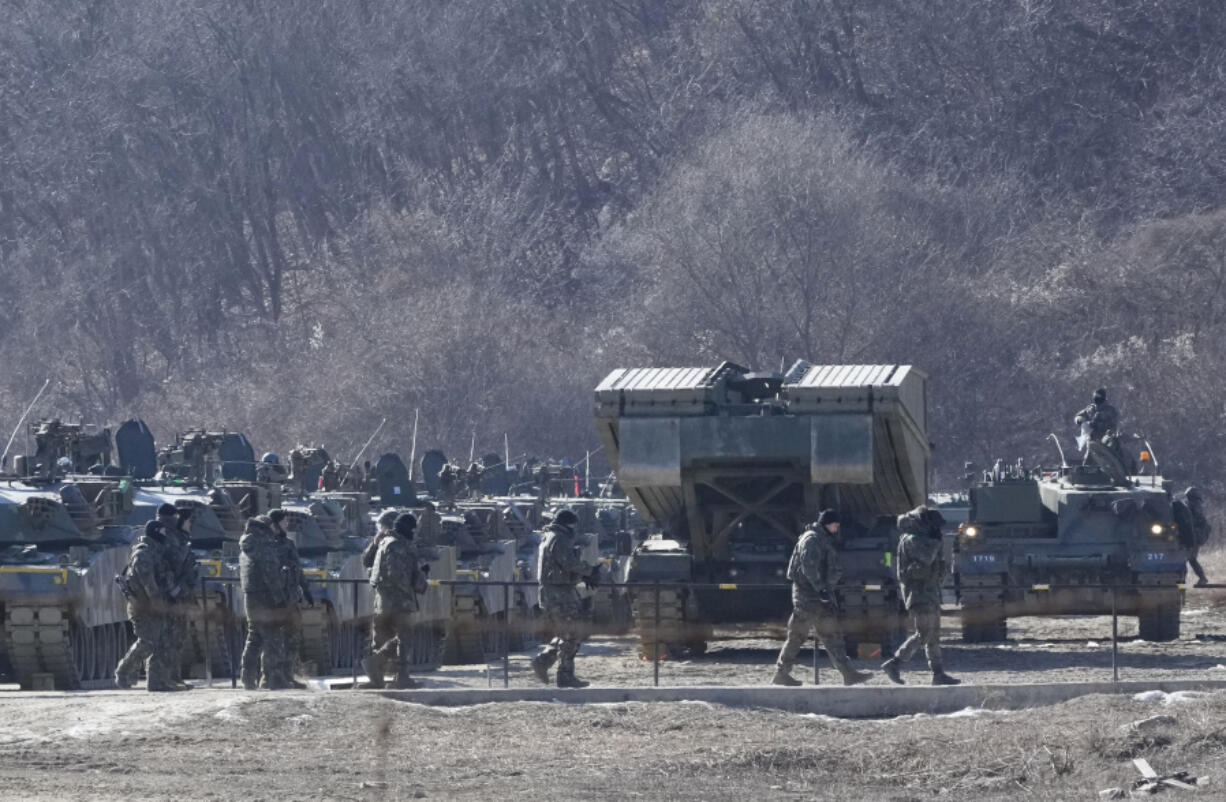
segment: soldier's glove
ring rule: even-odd
[[[598,573],[594,572],[582,578],[583,583],[588,590],[593,590],[599,587],[600,582]]]

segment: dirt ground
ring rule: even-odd
[[[1226,788],[1226,692],[1087,697],[1051,707],[1012,712],[964,711],[958,714],[859,721],[694,703],[589,705],[520,703],[437,710],[360,691],[249,693],[219,687],[169,695],[114,691],[74,693],[0,693],[0,797],[20,799],[395,799],[772,798],[872,800],[1095,799],[1100,789],[1128,786],[1139,776],[1129,759],[1144,756],[1160,774],[1187,771],[1201,779],[1196,797],[1224,798]],[[957,642],[956,618],[948,617],[944,643],[949,670],[971,683],[1110,680],[1110,619],[1098,617],[1012,620],[1007,644],[969,646]],[[1135,620],[1122,620],[1120,679],[1226,679],[1226,608],[1210,605],[1208,594],[1190,593],[1180,640],[1166,645],[1135,641]],[[779,642],[760,632],[725,632],[702,658],[662,662],[661,684],[758,684],[768,680]],[[600,685],[651,685],[651,665],[638,659],[632,638],[600,638],[583,646],[578,673]],[[421,676],[425,687],[502,685],[501,662],[489,666],[456,666]],[[524,653],[512,656],[511,685],[535,685]],[[919,657],[905,676],[914,683],[927,680]],[[1155,716],[1168,716],[1138,731],[1128,725]],[[1171,790],[1171,798],[1192,798],[1189,792]],[[822,657],[823,681],[834,679]]]

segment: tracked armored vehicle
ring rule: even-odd
[[[785,569],[798,535],[823,507],[837,507],[843,520],[843,599],[849,630],[862,639],[888,640],[898,629],[899,600],[891,562],[896,542],[893,517],[925,502],[928,453],[926,376],[911,365],[825,366],[799,362],[785,374],[756,374],[732,363],[702,368],[632,368],[612,371],[595,390],[597,428],[621,486],[644,519],[664,532],[635,549],[626,576],[631,582],[688,581],[709,585],[689,592],[662,589],[657,612],[652,591],[634,594],[634,613],[647,652],[703,649],[710,623],[782,620],[791,611]],[[778,589],[741,589],[742,584],[778,584]]]
[[[1114,606],[1119,615],[1137,615],[1141,639],[1164,642],[1178,638],[1187,555],[1180,542],[1173,514],[1168,482],[1156,475],[1129,478],[1109,455],[1110,468],[1088,465],[1065,466],[1056,471],[1032,473],[1014,468],[994,468],[970,489],[968,521],[959,528],[955,553],[955,580],[962,611],[963,639],[973,643],[1005,640],[1009,617],[1035,615],[1110,614]]]
[[[102,468],[109,464],[110,432],[82,435],[82,428],[56,422],[34,424],[38,453],[14,462],[38,475],[27,478],[10,477],[0,481],[0,615],[4,624],[0,662],[23,688],[76,689],[88,684],[107,684],[130,642],[125,602],[113,578],[125,566],[134,532],[120,520],[131,505],[131,488],[112,484],[86,490],[56,475],[59,469]]]

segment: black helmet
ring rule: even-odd
[[[405,512],[396,517],[393,527],[396,533],[411,538],[417,526],[417,520],[416,516],[409,512]]]
[[[161,524],[154,520],[151,520],[146,523],[144,530],[144,534],[149,537],[161,537],[162,533],[162,529]]]
[[[554,523],[564,526],[573,526],[578,523],[578,517],[574,511],[568,508],[564,508],[554,515]]]
[[[1099,388],[1094,391],[1093,397],[1093,403],[1102,403],[1106,402],[1106,390],[1103,388]]]
[[[827,508],[820,512],[816,523],[820,526],[825,526],[829,524],[833,524],[840,523],[840,518],[837,511],[831,508]]]
[[[399,514],[396,510],[385,510],[378,518],[378,525],[392,528]]]
[[[268,517],[271,522],[275,524],[280,522],[286,518],[286,511],[280,508],[275,508],[268,513]]]
[[[1199,488],[1192,486],[1185,491],[1185,497],[1188,501],[1197,502],[1203,502],[1203,496],[1202,492]]]
[[[170,503],[162,503],[157,509],[157,515],[160,516],[174,517],[178,515],[178,511],[174,504]]]

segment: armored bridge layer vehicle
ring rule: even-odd
[[[969,490],[969,516],[958,532],[955,556],[955,579],[962,611],[964,641],[975,642],[1005,640],[1009,616],[1111,613],[1114,604],[1118,614],[1138,616],[1140,638],[1164,642],[1178,638],[1187,553],[1180,546],[1168,484],[1159,476],[1129,477],[1092,465],[1079,465],[1037,475],[1017,470],[993,470]]]
[[[780,620],[791,612],[785,570],[798,535],[823,507],[836,507],[842,516],[844,589],[842,596],[849,630],[856,637],[884,642],[898,630],[900,606],[891,562],[897,538],[892,518],[925,502],[929,447],[927,432],[927,376],[907,365],[814,365],[799,361],[786,374],[752,373],[733,363],[697,368],[635,368],[614,370],[596,387],[596,425],[622,488],[646,522],[664,532],[636,548],[626,573],[629,582],[690,581],[708,585],[688,591],[661,590],[658,610],[654,591],[634,593],[634,610],[644,649],[702,650],[710,623]],[[777,589],[740,588],[750,584],[775,584]]]

